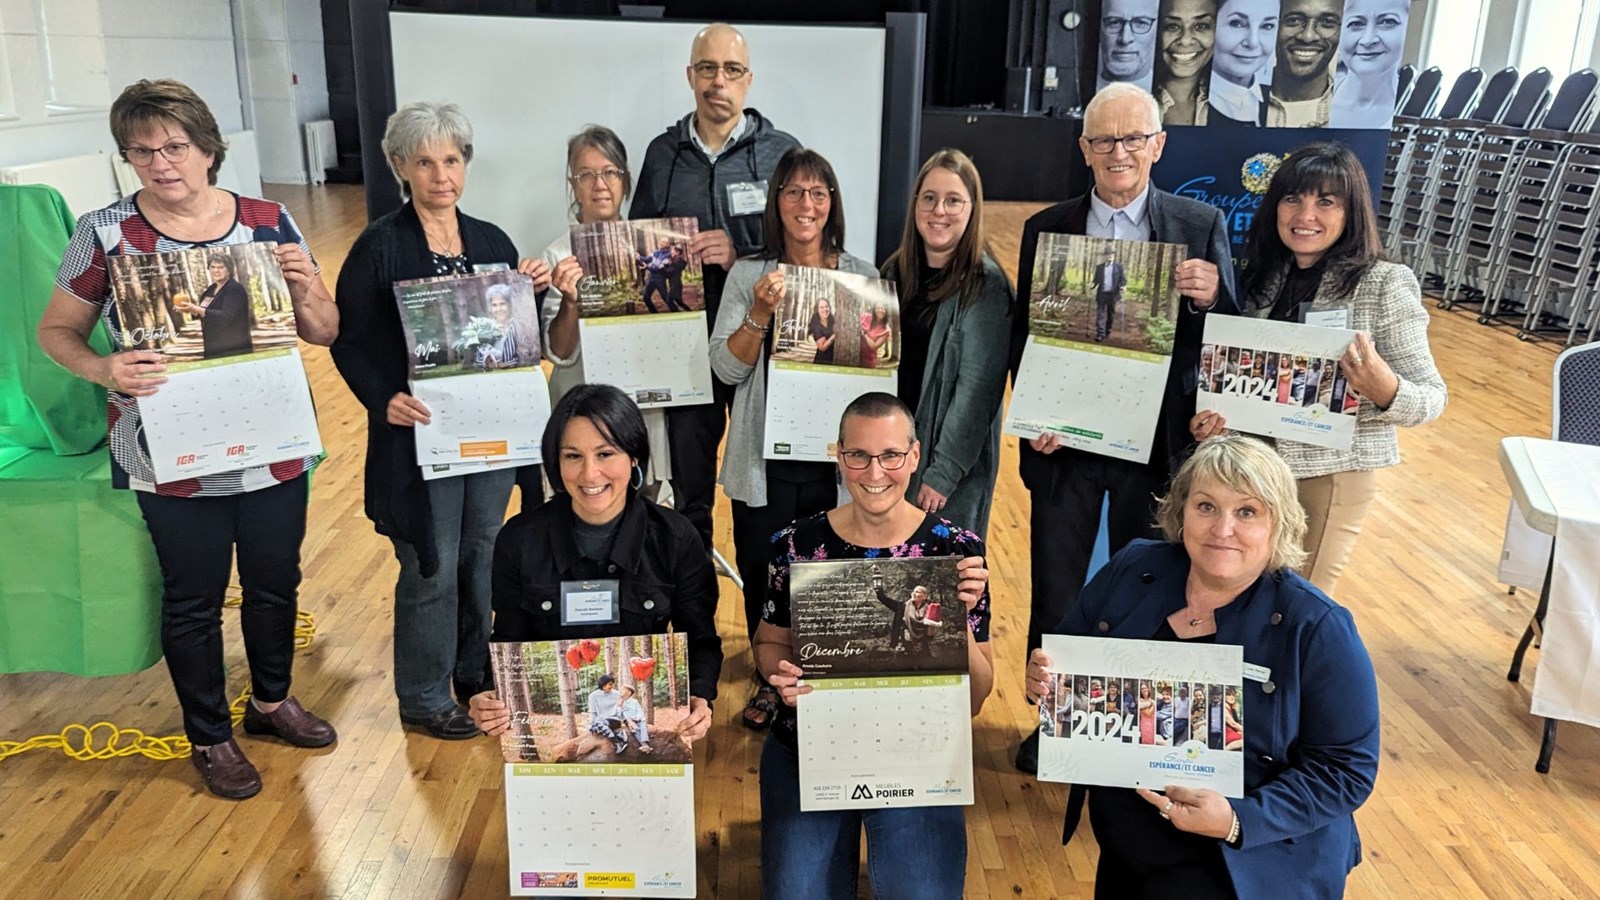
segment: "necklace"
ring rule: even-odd
[[[1189,619],[1188,624],[1192,627],[1198,627],[1204,622],[1212,618],[1210,615],[1205,617],[1198,617]]]
[[[448,240],[441,238],[428,229],[425,224],[423,227],[425,234],[439,249],[441,254],[447,256],[458,256],[460,251],[456,249],[458,245],[459,235],[458,231],[456,237]]]

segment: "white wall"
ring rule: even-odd
[[[243,129],[228,0],[48,0],[49,37],[39,17],[37,0],[0,0],[0,141],[0,166],[28,163],[116,149],[107,126],[108,104],[123,87],[139,78],[171,76],[189,83],[210,105],[224,134]],[[72,52],[63,64],[69,93],[84,102],[79,109],[51,109],[53,98],[46,48]]]
[[[319,0],[234,0],[236,34],[240,51],[240,75],[261,154],[263,181],[286,183],[303,183],[308,181],[301,125],[308,120],[327,117],[328,103]]]

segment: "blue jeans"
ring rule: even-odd
[[[857,895],[861,829],[866,828],[868,851],[867,869],[873,896],[879,900],[958,900],[962,897],[967,854],[964,809],[960,806],[801,812],[797,753],[770,734],[763,747],[760,766],[762,896],[770,900],[821,900],[826,897],[853,900]]]
[[[395,591],[394,682],[401,715],[426,719],[453,706],[452,681],[475,684],[481,681],[487,665],[491,601],[491,567],[495,540],[503,523],[517,470],[511,468],[427,481],[440,567],[432,578],[422,578],[416,551],[409,542],[392,540],[401,569]]]

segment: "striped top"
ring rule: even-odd
[[[286,208],[274,201],[235,195],[235,217],[232,227],[219,239],[201,242],[180,241],[161,233],[142,215],[135,202],[135,194],[80,217],[57,274],[57,286],[76,298],[99,307],[102,320],[113,336],[119,331],[105,258],[112,255],[153,253],[260,241],[298,244],[316,266],[310,250]],[[316,456],[157,484],[135,397],[110,389],[107,408],[108,430],[114,486],[170,496],[224,496],[254,491],[294,479],[313,468],[319,460]]]

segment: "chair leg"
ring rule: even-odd
[[[1548,774],[1555,745],[1558,720],[1551,718],[1546,718],[1541,748],[1536,765],[1536,772],[1543,774]]]

